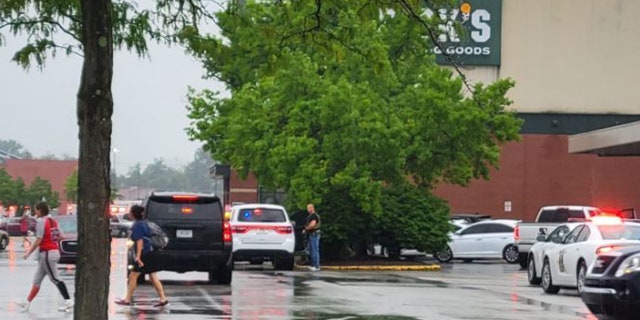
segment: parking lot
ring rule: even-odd
[[[517,266],[498,261],[445,264],[439,272],[348,272],[326,271],[315,272],[297,271],[287,272],[273,271],[268,263],[262,266],[237,265],[231,286],[208,285],[206,274],[192,273],[179,274],[167,272],[159,273],[171,303],[168,307],[161,309],[151,307],[157,298],[151,286],[145,284],[136,292],[135,307],[120,307],[112,302],[125,293],[125,240],[118,239],[113,242],[111,289],[109,295],[109,319],[175,319],[176,315],[183,319],[595,319],[588,312],[574,290],[562,290],[559,295],[545,295],[540,288],[528,286],[525,272]],[[62,301],[52,283],[45,282],[29,313],[19,313],[16,303],[26,296],[36,264],[34,260],[22,261],[21,240],[14,238],[7,251],[0,252],[0,319],[71,319],[73,315],[58,312],[57,307]],[[74,267],[61,266],[61,272],[66,282],[73,288]]]

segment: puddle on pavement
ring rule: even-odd
[[[330,313],[323,313],[311,310],[303,310],[301,311],[294,311],[292,315],[293,315],[293,319],[318,320],[417,320],[418,318],[402,316],[388,315],[358,315],[354,314]]]

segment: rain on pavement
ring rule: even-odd
[[[112,244],[111,283],[109,297],[109,319],[177,319],[241,319],[299,319],[320,320],[373,319],[377,320],[396,319],[555,319],[595,319],[586,309],[575,291],[561,291],[559,295],[544,295],[540,288],[528,286],[525,271],[520,271],[516,265],[509,265],[496,261],[467,264],[459,263],[444,265],[441,272],[344,272],[328,271],[312,272],[298,271],[286,272],[272,271],[268,263],[261,267],[237,264],[231,286],[208,285],[206,274],[161,272],[159,276],[163,283],[171,304],[164,308],[151,307],[158,299],[151,285],[139,286],[134,299],[135,307],[116,306],[113,301],[125,294],[126,260],[124,240],[116,239]],[[25,300],[36,265],[36,260],[22,260],[23,250],[21,238],[13,238],[7,250],[0,252],[0,319],[7,320],[73,319],[72,314],[61,313],[56,309],[63,301],[54,287],[47,279],[28,313],[21,313],[16,303]],[[75,270],[73,266],[59,265],[60,273],[72,292]]]

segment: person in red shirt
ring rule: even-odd
[[[28,311],[31,303],[38,293],[44,277],[48,276],[51,281],[58,289],[65,300],[64,305],[58,310],[67,312],[71,311],[73,307],[73,302],[70,298],[67,288],[65,284],[58,275],[57,266],[60,256],[58,242],[62,236],[56,220],[50,218],[48,205],[44,202],[40,202],[35,206],[37,219],[36,234],[36,239],[33,244],[24,255],[25,260],[37,249],[39,250],[38,255],[38,266],[33,281],[32,287],[27,299],[24,303],[19,303],[25,313]]]

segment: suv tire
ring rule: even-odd
[[[209,283],[212,284],[227,285],[231,285],[232,277],[233,267],[229,267],[224,264],[220,265],[216,271],[210,271],[208,274]]]
[[[279,270],[281,270],[290,271],[294,269],[295,261],[294,262],[295,259],[293,255],[289,257],[275,258],[274,265],[274,269]]]

